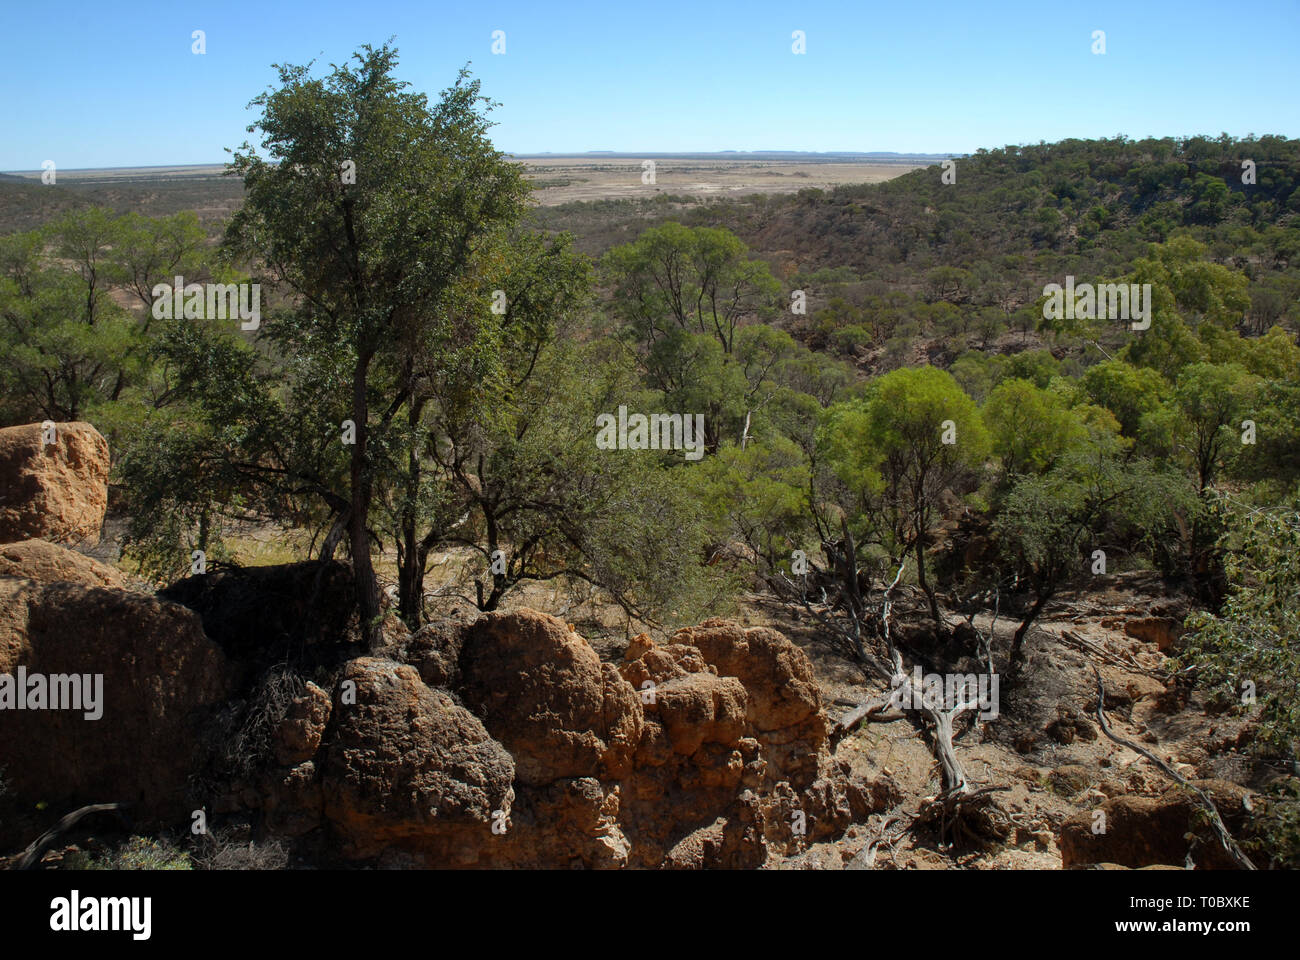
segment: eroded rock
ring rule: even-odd
[[[0,543],[39,539],[60,543],[98,543],[107,505],[107,482],[110,465],[107,441],[91,424],[78,421],[55,424],[54,443],[42,442],[48,438],[40,423],[0,428]]]
[[[0,761],[13,793],[59,810],[94,802],[129,802],[137,822],[187,820],[190,810],[185,800],[187,777],[201,765],[204,745],[198,731],[202,717],[229,694],[229,669],[221,650],[204,634],[198,617],[190,610],[145,594],[66,582],[44,584],[29,580],[0,578],[0,673],[15,676],[20,666],[30,675],[75,675],[99,686],[98,719],[88,719],[84,709],[3,710]]]

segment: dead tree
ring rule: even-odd
[[[882,681],[892,693],[862,702],[836,723],[830,734],[832,749],[862,721],[887,722],[919,712],[941,771],[941,791],[934,796],[924,799],[911,827],[926,823],[938,827],[941,843],[995,835],[999,830],[989,821],[988,802],[990,794],[1007,787],[973,788],[953,745],[955,719],[978,707],[978,698],[971,699],[966,691],[957,692],[950,704],[941,694],[937,699],[915,683],[896,644],[892,628],[892,615],[897,591],[907,563],[902,559],[891,583],[882,593],[878,614],[864,594],[853,538],[846,521],[841,523],[842,539],[839,543],[822,545],[833,568],[829,578],[837,594],[833,597],[823,584],[817,603],[810,599],[807,591],[782,574],[773,584],[785,601],[797,604],[824,628],[823,638],[855,665],[868,681]]]
[[[66,815],[54,826],[43,834],[27,847],[17,862],[15,870],[28,870],[34,868],[51,845],[61,836],[83,819],[94,814],[112,812],[122,820],[122,812],[127,805],[119,803],[103,803],[84,806]]]

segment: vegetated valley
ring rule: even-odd
[[[1296,644],[1300,597],[1300,142],[1277,137],[1077,140],[984,150],[868,183],[747,193],[643,188],[636,167],[604,197],[538,204],[548,180],[493,149],[476,81],[464,75],[431,105],[394,80],[395,52],[381,47],[311,84],[290,70],[258,106],[266,151],[237,150],[227,174],[0,181],[0,674],[9,678],[0,759],[0,855],[20,868],[571,867],[942,869],[1117,867],[1293,868],[1300,859]]]

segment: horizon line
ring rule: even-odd
[[[520,159],[529,159],[545,157],[567,158],[591,156],[625,158],[686,158],[716,156],[759,155],[839,157],[914,158],[947,158],[965,156],[965,152],[956,151],[939,153],[895,151],[827,150],[821,151],[769,149],[747,150],[722,150],[642,151],[604,150],[519,152],[502,151],[504,156]],[[208,162],[123,164],[108,166],[58,167],[61,172],[70,173],[130,170],[146,170],[226,167],[230,161],[221,160]],[[42,174],[42,168],[0,170],[1,175]]]

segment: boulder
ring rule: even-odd
[[[487,613],[466,633],[460,655],[460,693],[467,707],[481,718],[486,728],[515,758],[516,775],[521,784],[540,786],[559,779],[598,776],[606,759],[618,766],[636,746],[641,720],[640,698],[617,671],[604,669],[596,651],[561,620],[529,609],[512,613]]]
[[[0,544],[0,576],[19,577],[44,583],[70,582],[88,586],[123,588],[128,586],[127,577],[115,568],[69,549],[40,539],[34,539],[14,543]]]
[[[318,751],[331,711],[330,695],[315,683],[307,682],[305,693],[291,701],[285,717],[278,724],[273,735],[276,759],[282,765],[291,766],[310,760]]]
[[[339,561],[298,563],[252,567],[215,567],[203,574],[187,577],[159,591],[159,596],[186,606],[200,615],[205,632],[251,675],[290,657],[302,664],[334,666],[361,653],[352,576],[349,566]]]
[[[190,810],[185,797],[186,778],[202,764],[204,747],[197,731],[208,710],[223,700],[229,691],[227,664],[222,652],[203,632],[199,618],[188,609],[144,594],[65,582],[49,584],[0,577],[0,674],[15,678],[22,667],[31,685],[33,676],[78,675],[84,679],[85,701],[99,697],[95,709],[1,710],[0,761],[13,792],[33,804],[44,800],[56,812],[95,802],[128,802],[137,821],[187,821]]]
[[[748,701],[748,718],[758,731],[767,732],[798,726],[820,711],[820,697],[811,663],[802,650],[777,631],[762,627],[747,628],[723,620],[711,619],[698,626],[680,630],[672,637],[673,643],[692,646],[723,676],[736,677],[751,695]]]
[[[382,652],[343,663],[331,695],[309,683],[272,730],[273,758],[246,786],[231,787],[223,812],[260,811],[269,830],[299,838],[323,825],[343,856],[384,866],[749,868],[833,835],[898,799],[894,791],[858,782],[830,755],[815,690],[805,687],[808,665],[801,652],[775,631],[751,631],[719,621],[699,627],[708,655],[689,642],[656,644],[646,636],[634,640],[622,665],[603,662],[588,642],[559,619],[527,609],[429,624],[413,634],[392,637]]]
[[[1097,821],[1094,810],[1085,810],[1065,820],[1058,829],[1063,868],[1068,869],[1083,864],[1107,863],[1136,868],[1160,864],[1183,866],[1189,853],[1198,869],[1235,869],[1236,865],[1223,848],[1214,832],[1203,823],[1204,809],[1189,791],[1177,786],[1159,797],[1119,796],[1104,801],[1097,809],[1104,814],[1104,821]],[[1229,831],[1236,836],[1246,817],[1245,800],[1251,791],[1225,780],[1193,781],[1209,795]],[[1095,823],[1104,823],[1104,832],[1093,833]]]
[[[346,663],[334,694],[332,738],[327,746],[322,783],[325,816],[342,841],[344,855],[357,858],[374,857],[391,847],[419,854],[433,865],[474,865],[491,852],[493,819],[511,813],[515,765],[510,755],[488,733],[480,721],[446,692],[428,687],[413,667],[367,656]]]
[[[662,724],[674,753],[685,756],[693,756],[705,743],[733,745],[745,734],[747,695],[745,687],[735,677],[721,677],[708,671],[673,679],[655,688],[655,706],[649,710]]]
[[[46,444],[41,424],[0,428],[0,543],[39,539],[62,543],[98,543],[108,500],[107,482],[110,466],[107,440],[91,425],[80,421],[55,424],[55,442]]]

